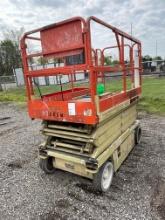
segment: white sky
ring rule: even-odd
[[[141,40],[143,48],[143,55],[149,54],[155,57],[156,51],[156,39],[157,41],[157,54],[165,58],[165,0],[0,0],[0,39],[3,39],[3,34],[6,29],[19,29],[22,27],[24,27],[26,31],[65,19],[75,16],[82,16],[86,18],[92,15],[97,17],[121,29],[126,32],[130,33],[131,27],[131,22],[133,27],[133,35],[140,40]],[[103,39],[106,36],[102,35]]]

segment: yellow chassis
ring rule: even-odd
[[[135,144],[135,130],[139,125],[139,121],[137,120],[136,103],[124,103],[120,106],[118,106],[110,111],[112,112],[106,112],[107,116],[103,115],[100,118],[105,120],[100,120],[100,124],[95,127],[91,133],[80,131],[79,129],[71,128],[67,128],[66,126],[52,125],[45,126],[42,131],[47,137],[53,137],[59,141],[53,141],[50,148],[47,143],[40,146],[39,157],[45,160],[48,156],[53,158],[53,166],[56,168],[77,174],[78,175],[93,179],[95,174],[99,171],[100,167],[108,160],[113,161],[114,171],[117,171],[123,161],[124,161]],[[83,148],[79,146],[80,151],[77,152],[77,145],[74,146],[74,141],[80,143],[84,143]],[[72,140],[73,144],[67,143],[59,140],[64,140]]]

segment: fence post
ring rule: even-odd
[[[13,76],[14,76],[17,87],[18,87],[18,82],[16,74],[15,68],[13,68]]]
[[[3,90],[1,82],[1,75],[0,77],[0,91],[4,91]]]

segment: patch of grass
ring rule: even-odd
[[[156,113],[165,115],[165,78],[144,77],[143,80],[142,92],[142,96],[138,105],[138,109],[141,110],[146,111],[150,113]],[[0,92],[0,102],[13,102],[22,103],[26,102],[26,92],[24,87],[19,88],[11,89],[7,91]],[[115,92],[120,91],[122,87],[121,88],[122,83],[121,80],[113,79],[115,80],[110,81],[106,81],[106,91]],[[58,86],[53,85],[49,86],[41,86],[42,94],[56,92],[56,91],[60,91],[60,87]],[[34,89],[36,93],[38,97],[39,95],[37,88]],[[64,89],[68,88],[68,84],[64,85]],[[86,86],[82,84],[81,84],[81,86]]]
[[[145,111],[149,113],[152,113],[165,114],[165,100],[157,98],[147,97],[142,97],[140,100],[140,101],[138,105],[138,109],[141,110]]]
[[[145,111],[149,113],[155,113],[165,115],[165,78],[145,77],[143,78],[142,91],[142,95],[139,102],[138,107],[139,110]],[[114,92],[121,91],[122,86],[122,82],[123,81],[114,79],[115,80],[106,82],[106,91]],[[128,88],[130,88],[130,81],[127,81]]]
[[[20,88],[11,89],[9,90],[0,92],[0,102],[19,102],[17,103],[22,102],[26,102],[26,92],[24,87],[22,87]]]
[[[144,78],[143,80],[142,95],[138,107],[139,110],[143,110],[148,112],[151,113],[155,113],[165,115],[165,78]]]

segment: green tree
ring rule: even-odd
[[[112,57],[110,56],[105,56],[104,59],[105,66],[106,65],[108,66],[112,64]]]
[[[24,32],[24,28],[22,27],[19,29],[13,30],[9,30],[7,29],[3,34],[3,36],[4,40],[0,42],[0,75],[11,75],[13,71],[10,70],[13,68],[17,68],[22,66],[20,51],[19,46],[20,39]]]
[[[0,42],[0,76],[7,75],[12,75],[13,73],[13,69],[16,68],[21,67],[21,57],[19,47],[19,42],[23,32],[25,31],[23,30],[25,29],[21,28],[18,30],[7,30],[3,33],[4,39],[4,40]],[[2,90],[2,87],[1,83],[3,82],[0,82],[0,90]]]
[[[7,29],[4,33],[3,31],[3,35],[4,39],[11,40],[16,46],[17,44],[18,49],[19,48],[19,44],[21,37],[25,31],[23,27],[19,28],[21,29],[11,30]]]
[[[44,68],[47,63],[48,63],[46,58],[42,57],[39,57],[37,61],[40,66],[41,64]]]
[[[142,57],[142,61],[144,62],[148,61],[152,61],[152,57],[150,55],[146,55]]]
[[[16,44],[10,40],[6,39],[8,40],[5,40],[1,41],[0,46],[0,75],[12,75],[13,73],[13,68],[17,68],[21,66],[21,58],[20,53]]]
[[[156,60],[158,65],[162,63],[162,59],[163,60],[161,56],[157,56],[152,59],[155,60]]]
[[[104,59],[105,66],[106,64],[107,66],[110,65],[108,66],[113,65],[111,66],[119,64],[119,60],[113,60],[111,56],[105,56]]]

